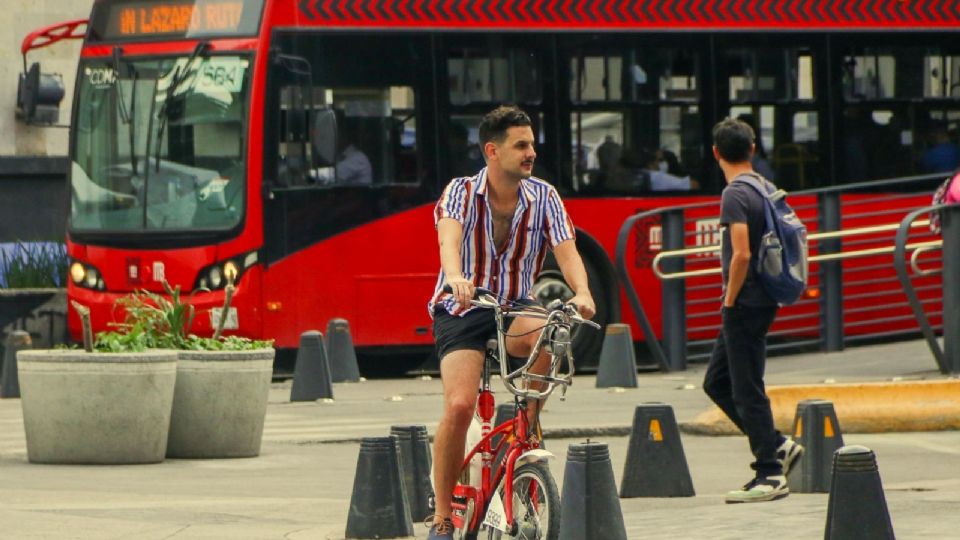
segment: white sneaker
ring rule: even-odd
[[[756,477],[739,490],[728,492],[725,499],[727,503],[739,503],[772,501],[786,497],[789,493],[786,477],[782,475],[777,476],[763,477]]]
[[[788,476],[798,463],[805,450],[803,446],[797,443],[792,439],[787,437],[783,443],[778,447],[776,454],[776,458],[781,465],[784,476]]]

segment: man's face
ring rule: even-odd
[[[508,175],[517,179],[525,179],[531,177],[536,154],[534,147],[534,135],[531,126],[516,126],[508,128],[506,137],[502,143],[493,143],[493,162],[499,165],[502,171]]]

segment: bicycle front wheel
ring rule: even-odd
[[[560,516],[560,495],[555,481],[545,463],[527,463],[514,470],[512,502],[512,511],[516,534],[504,533],[491,527],[488,538],[492,540],[557,540],[559,536]],[[504,484],[502,480],[498,492],[502,500],[504,496]]]

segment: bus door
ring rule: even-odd
[[[829,118],[828,108],[829,100],[822,90],[821,63],[826,61],[822,36],[769,34],[745,35],[717,36],[715,51],[715,95],[719,120],[725,117],[740,118],[754,127],[757,138],[754,168],[786,190],[797,190],[818,187],[823,181],[829,156],[829,146],[820,144],[821,125]]]
[[[437,268],[435,249],[424,251],[424,245],[436,246],[428,210],[421,218],[404,212],[434,200],[436,179],[434,102],[436,81],[429,36],[365,32],[279,31],[275,34],[265,122],[265,249],[271,268],[266,286],[283,290],[299,321],[311,328],[325,325],[330,317],[348,318],[357,345],[382,345],[429,341],[426,302],[432,290]],[[312,155],[319,139],[335,140],[334,159],[326,163]],[[277,319],[278,332],[297,330]],[[382,309],[382,301],[390,299],[391,309]],[[303,272],[304,265],[316,271]]]
[[[696,38],[629,34],[586,35],[572,34],[563,36],[560,45],[560,68],[567,82],[562,89],[564,115],[570,119],[568,137],[572,160],[568,165],[572,178],[572,190],[586,193],[625,196],[649,195],[661,191],[695,191],[704,177],[705,155],[703,141],[700,67],[704,59],[704,46]],[[656,170],[671,176],[654,174]]]

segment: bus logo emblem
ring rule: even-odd
[[[140,270],[140,258],[136,257],[128,257],[126,261],[127,265],[127,271],[128,283],[135,285],[139,285],[141,283]]]
[[[157,261],[153,263],[153,280],[158,282],[165,281],[165,267],[163,262]]]

